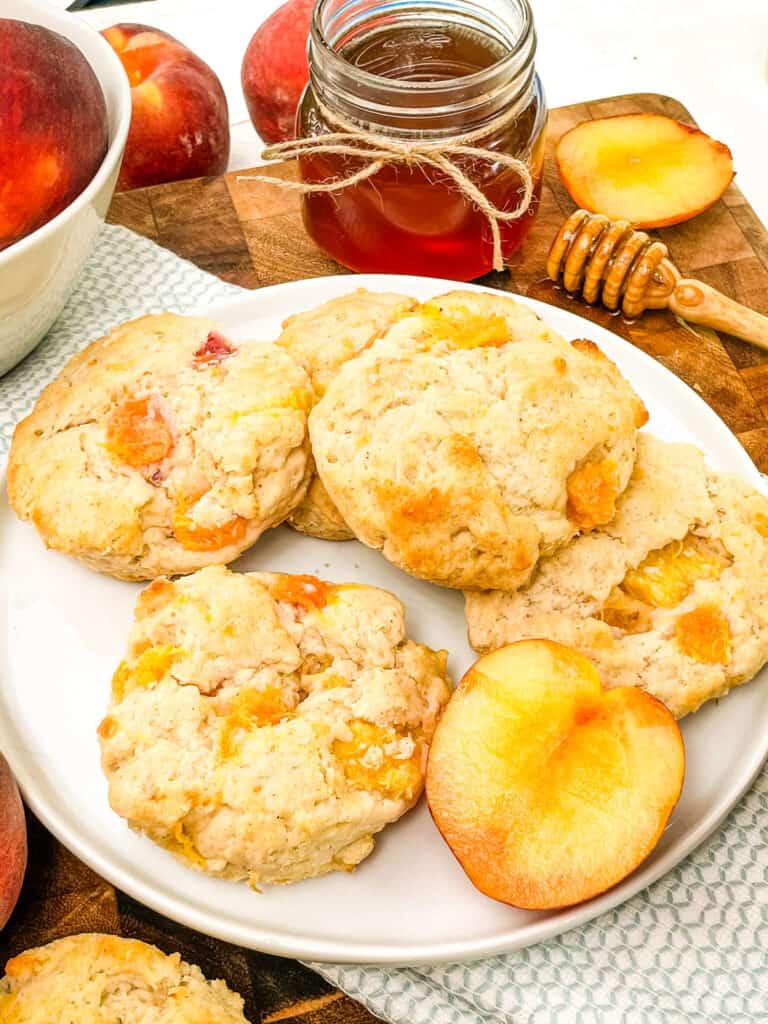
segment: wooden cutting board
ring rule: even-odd
[[[209,977],[222,977],[245,998],[247,1017],[255,1024],[362,1024],[374,1020],[368,1012],[300,964],[235,948],[168,921],[114,889],[63,848],[36,822],[30,819],[30,862],[21,902],[0,938],[0,961],[26,948],[78,931],[101,930],[141,938],[200,965]],[[768,354],[729,337],[704,329],[688,330],[666,312],[650,312],[634,323],[571,299],[544,278],[545,255],[557,229],[573,205],[558,178],[552,158],[553,145],[566,129],[584,119],[639,111],[660,112],[693,123],[691,116],[677,101],[653,93],[618,97],[557,109],[551,115],[541,211],[522,252],[516,256],[509,273],[487,275],[482,282],[562,306],[603,325],[652,355],[696,389],[731,427],[761,469],[768,472]],[[108,219],[133,229],[230,282],[253,288],[296,279],[347,272],[317,249],[303,231],[296,194],[280,188],[242,180],[239,174],[182,182],[116,195]],[[734,184],[719,203],[690,222],[658,232],[682,273],[699,278],[758,310],[768,313],[768,233]],[[295,178],[295,167],[286,163],[265,171],[276,178]]]

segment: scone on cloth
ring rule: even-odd
[[[85,933],[71,936],[25,951],[7,962],[5,976],[0,979],[0,1021],[4,1024],[204,1024],[249,1024],[243,1013],[243,1000],[220,980],[208,981],[197,966],[184,962],[178,953],[166,955],[153,945],[109,934]]]
[[[523,638],[546,637],[575,648],[595,663],[606,686],[639,686],[663,702],[678,718],[693,711],[753,676],[768,659],[768,500],[740,479],[709,470],[699,449],[686,444],[667,443],[641,433],[635,472],[611,523],[577,539],[541,563],[530,584],[514,593],[466,593],[466,612],[471,646],[484,652]]]
[[[403,606],[393,595],[371,586],[328,584],[313,577],[263,573],[233,573],[222,567],[211,567],[175,582],[157,579],[139,596],[127,654],[114,676],[111,705],[98,730],[111,807],[133,826],[199,869],[230,879],[248,878],[252,884],[295,881],[337,870],[350,870],[372,851],[376,833],[410,809],[422,790],[427,750],[439,715],[449,695],[445,652],[435,652],[406,638]]]
[[[591,341],[569,343],[547,327],[531,309],[509,298],[465,291],[438,297],[398,321],[370,350],[344,365],[310,415],[310,433],[317,470],[330,496],[357,537],[410,574],[452,588],[515,588],[528,580],[538,560],[583,531],[609,521],[634,466],[637,428],[648,417],[642,403],[611,361]]]
[[[330,382],[344,363],[368,348],[392,323],[417,305],[416,299],[395,293],[372,292],[362,288],[330,300],[308,311],[292,315],[283,322],[283,330],[276,343],[287,351],[305,370],[309,376],[317,398],[321,398]],[[306,534],[325,540],[346,540],[354,537],[329,497],[319,477],[313,475],[306,497],[288,518],[289,525]]]
[[[230,562],[254,543],[264,530],[281,522],[304,497],[311,470],[306,414],[315,399],[307,375],[287,353],[273,345],[233,345],[206,319],[165,314],[148,316],[123,324],[70,359],[55,381],[45,388],[30,415],[17,425],[10,453],[8,483],[10,501],[18,516],[33,523],[48,546],[77,557],[92,568],[125,579],[150,579],[158,575],[187,573],[210,564]]]

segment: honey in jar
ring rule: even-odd
[[[411,0],[320,0],[314,14],[310,43],[310,82],[298,110],[298,134],[321,141],[333,132],[332,144],[342,143],[346,134],[366,132],[404,144],[430,144],[446,157],[501,211],[518,209],[525,193],[519,172],[503,164],[494,154],[513,156],[525,162],[535,184],[531,204],[519,219],[499,221],[502,255],[507,258],[521,246],[537,213],[547,107],[534,69],[535,37],[528,0],[439,0],[418,3]],[[384,161],[375,172],[348,186],[302,196],[304,223],[312,239],[334,258],[355,271],[414,274],[468,280],[488,272],[493,266],[493,241],[488,217],[445,170],[422,162]],[[299,159],[303,182],[327,185],[371,168],[371,158],[350,152],[307,152]],[[491,151],[485,156],[451,153],[450,146],[470,134],[472,147]]]

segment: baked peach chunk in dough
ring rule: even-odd
[[[697,580],[718,579],[733,560],[720,539],[707,539],[690,533],[681,541],[674,541],[663,548],[650,553],[637,568],[629,570],[621,585],[629,595],[654,607],[661,608],[672,608],[679,604],[692,590]]]
[[[604,459],[598,462],[588,463],[571,473],[566,484],[568,498],[567,515],[580,530],[585,531],[610,522],[614,515],[616,500],[619,494],[617,467],[612,459]]]
[[[718,579],[733,560],[719,539],[706,539],[689,533],[682,541],[675,541],[661,549],[650,553],[638,567],[629,571],[619,587],[613,589],[603,610],[603,619],[611,625],[631,633],[640,633],[652,629],[651,609],[656,608],[673,609],[690,594],[698,580]],[[693,608],[678,618],[674,628],[675,639],[683,653],[697,661],[711,664],[728,662],[731,636],[727,618],[714,604]]]
[[[411,800],[421,787],[421,766],[425,745],[421,738],[379,726],[363,720],[350,721],[351,739],[337,739],[333,745],[333,752],[342,763],[345,776],[351,784],[381,792],[389,798]],[[392,757],[388,750],[401,750],[404,738],[409,744],[412,752],[407,756]]]
[[[249,523],[246,518],[239,516],[232,517],[223,523],[212,526],[205,526],[198,524],[188,515],[186,506],[182,503],[176,507],[173,518],[173,533],[176,540],[186,551],[201,552],[213,552],[232,546],[238,546],[243,543],[248,533]]]
[[[139,467],[158,462],[170,454],[173,446],[173,436],[170,426],[163,413],[160,401],[151,397],[129,399],[119,404],[108,417],[106,429],[106,447],[113,457],[131,467]]]
[[[418,307],[414,314],[422,321],[426,336],[462,348],[468,349],[487,346],[496,347],[506,344],[512,340],[512,332],[506,318],[497,313],[475,312],[460,304],[440,308],[439,302],[425,302]]]
[[[726,664],[729,659],[731,640],[730,629],[725,615],[714,605],[703,605],[681,615],[675,623],[675,638],[683,653],[699,662],[707,664]]]

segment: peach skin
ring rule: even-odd
[[[488,897],[524,909],[554,909],[584,901],[609,889],[633,871],[655,847],[681,792],[685,761],[682,737],[673,717],[663,704],[636,687],[603,690],[597,671],[589,660],[565,646],[546,640],[524,640],[485,655],[465,675],[437,727],[429,757],[426,785],[428,804],[438,828],[474,885]]]
[[[133,107],[131,124],[117,189],[124,190],[195,177],[220,174],[226,170],[230,147],[229,118],[226,99],[219,79],[210,67],[175,38],[160,30],[139,24],[117,24],[102,32],[120,59],[130,80]]]

